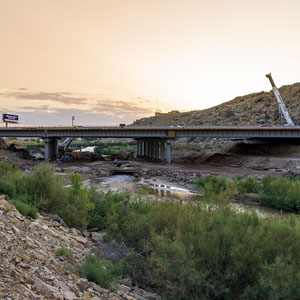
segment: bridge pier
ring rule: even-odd
[[[46,138],[44,138],[44,154],[45,160],[52,159],[56,159],[56,157],[58,153],[58,138],[50,137]]]
[[[171,141],[169,140],[167,140],[166,147],[166,163],[169,164],[171,163]]]
[[[161,142],[157,141],[155,142],[154,143],[154,151],[155,149],[154,158],[155,160],[159,160],[160,158],[159,151],[160,143]]]
[[[138,158],[141,157],[141,148],[142,142],[138,141],[137,144],[137,156]]]
[[[138,140],[137,141],[137,157],[142,158],[142,157],[157,161],[161,161],[161,162],[170,164],[171,162],[171,145],[173,141],[172,139],[140,139]]]
[[[150,147],[150,154],[149,158],[152,160],[154,156],[154,145],[153,141],[149,141]]]
[[[166,160],[165,155],[165,142],[164,140],[160,142],[160,158],[163,163],[165,163]]]
[[[145,157],[145,141],[141,141],[141,157]]]

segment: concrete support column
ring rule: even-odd
[[[147,151],[146,156],[148,159],[150,156],[150,141],[145,142],[147,143],[147,148],[146,146]]]
[[[142,143],[140,140],[138,143],[138,157],[142,157]]]
[[[44,138],[44,155],[46,160],[51,159],[56,159],[56,157],[58,153],[58,139],[56,138]]]
[[[146,150],[147,146],[147,142],[145,141],[143,142],[144,146],[144,157],[146,157],[146,152],[147,148]]]
[[[166,159],[165,156],[165,151],[166,153],[165,148],[165,141],[162,141],[160,144],[160,158],[163,163],[164,163]]]
[[[143,140],[141,144],[142,146],[142,154],[141,152],[142,157],[145,157],[145,141]]]
[[[136,157],[139,158],[140,156],[140,143],[141,142],[137,141],[137,153]]]
[[[154,143],[152,140],[150,143],[150,158],[153,159],[154,157]]]
[[[169,141],[167,141],[166,150],[166,160],[167,164],[170,164],[171,162],[171,142]]]
[[[154,156],[155,160],[159,160],[159,141],[156,141],[155,144],[155,158]]]

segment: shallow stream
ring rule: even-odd
[[[195,201],[201,199],[200,193],[195,190],[190,189],[168,181],[163,179],[155,178],[148,179],[144,178],[137,178],[133,176],[129,175],[114,175],[112,176],[106,177],[93,180],[89,180],[85,181],[85,185],[95,185],[98,190],[110,191],[123,191],[127,190],[133,192],[137,192],[138,188],[142,186],[142,185],[146,185],[151,188],[152,192],[151,195],[157,199],[171,199],[182,202],[186,202]],[[265,207],[252,203],[232,203],[232,206],[237,210],[242,212],[250,208],[255,210],[261,217],[266,218],[274,216],[280,216],[284,217],[289,215],[289,213],[281,212],[277,210],[271,208]]]

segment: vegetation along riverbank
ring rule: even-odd
[[[262,219],[254,212],[250,210],[242,213],[236,211],[226,204],[248,193],[257,193],[259,202],[298,213],[300,190],[300,181],[294,178],[266,176],[259,181],[251,177],[231,180],[221,177],[207,176],[196,182],[204,193],[199,202],[181,204],[168,201],[148,201],[145,187],[135,194],[127,192],[120,193],[104,192],[83,186],[80,174],[69,173],[70,187],[66,188],[64,179],[54,174],[49,165],[45,164],[39,165],[32,173],[23,173],[17,168],[5,162],[0,162],[0,193],[4,194],[21,212],[34,218],[38,216],[37,211],[58,214],[68,226],[83,230],[87,228],[96,228],[106,233],[104,242],[114,241],[125,249],[120,258],[109,261],[97,258],[92,254],[88,254],[77,271],[80,275],[112,289],[117,277],[129,277],[140,286],[156,292],[166,299],[299,299],[300,259],[300,224],[296,215],[281,219],[277,217]]]

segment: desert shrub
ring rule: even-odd
[[[300,181],[297,179],[290,179],[286,177],[282,176],[265,176],[262,180],[262,186],[259,200],[261,204],[275,208],[298,213],[300,212]]]
[[[152,191],[151,187],[150,186],[146,184],[142,184],[138,189],[137,193],[142,196],[149,195]]]
[[[83,187],[83,178],[81,174],[75,173],[69,173],[68,175],[71,181],[71,187],[67,190],[66,202],[65,206],[59,210],[61,216],[64,220],[68,226],[73,227],[80,228],[85,227],[88,225],[90,217],[90,212],[94,208],[94,204],[90,200],[90,191],[87,187]]]
[[[66,190],[64,187],[64,183],[63,179],[59,176],[55,176],[51,168],[48,164],[41,164],[36,167],[32,173],[25,176],[22,183],[22,187],[29,196],[28,199],[32,205],[47,212],[57,212],[65,206],[66,194]]]
[[[0,178],[2,177],[9,176],[13,174],[19,170],[18,168],[14,166],[10,163],[6,161],[0,161]]]
[[[288,222],[276,220],[268,222],[261,222],[255,213],[240,214],[234,212],[228,207],[208,211],[191,208],[183,208],[186,212],[181,214],[182,218],[176,218],[172,230],[168,225],[160,232],[153,233],[152,237],[148,246],[150,253],[147,257],[146,266],[147,275],[150,285],[154,286],[169,299],[272,299],[274,293],[280,292],[276,285],[280,283],[280,276],[275,277],[270,274],[276,274],[273,269],[276,265],[276,259],[281,258],[281,267],[288,265],[289,273],[283,277],[289,278],[288,288],[291,290],[284,295],[299,297],[300,291],[296,292],[294,287],[300,274],[298,268],[300,256],[297,249],[300,245],[299,240],[295,241],[300,235],[299,225],[292,228]],[[294,265],[290,268],[291,260],[293,256]],[[281,268],[278,265],[276,272]],[[260,296],[265,293],[265,298]],[[293,280],[293,275],[297,275]]]
[[[33,206],[29,205],[26,203],[16,200],[11,202],[16,208],[23,216],[29,216],[35,219],[38,217],[37,212],[37,208]]]
[[[136,146],[134,145],[128,145],[128,143],[127,142],[123,142],[120,146],[118,145],[113,145],[109,146],[108,143],[104,143],[103,146],[97,146],[94,148],[94,152],[98,154],[107,155],[111,155],[116,154],[123,151],[127,150],[136,151]]]
[[[80,276],[85,278],[100,285],[101,287],[109,289],[113,289],[117,282],[118,277],[122,274],[122,266],[121,262],[114,264],[110,261],[99,260],[94,254],[88,254],[84,259],[82,263],[78,268],[78,272]]]
[[[124,258],[123,263],[123,273],[126,275],[130,276],[134,281],[145,282],[146,278],[145,277],[145,256],[133,250],[132,250],[128,252]]]
[[[16,193],[16,186],[12,183],[4,179],[0,179],[0,194],[4,194],[8,196],[11,198],[15,197]]]
[[[237,187],[238,191],[240,194],[251,193],[257,193],[259,192],[261,188],[261,184],[258,181],[254,176],[247,176],[246,178],[238,181]]]
[[[203,191],[204,195],[204,199],[208,201],[212,201],[218,203],[226,203],[234,200],[234,198],[237,193],[236,182],[228,179],[227,177],[216,176],[207,175],[202,178],[196,180],[196,183],[201,190]]]
[[[55,253],[57,257],[58,256],[70,256],[72,254],[71,250],[67,249],[67,248],[63,246],[59,248],[58,248]]]
[[[107,227],[113,225],[111,220],[109,224],[108,218],[113,219],[111,216],[115,214],[115,210],[119,203],[122,203],[122,205],[126,205],[130,199],[130,194],[126,192],[120,193],[113,192],[109,191],[107,192],[100,192],[90,200],[94,203],[94,208],[91,212],[90,216],[90,220],[88,226],[90,228],[96,227],[102,230],[106,229]]]
[[[263,221],[253,212],[237,213],[228,206],[224,206],[209,208],[196,204],[190,204],[182,205],[169,202],[162,202],[124,201],[116,196],[114,200],[104,197],[102,201],[108,201],[112,205],[98,207],[100,213],[103,207],[102,216],[105,220],[106,230],[115,238],[120,239],[133,249],[124,257],[124,273],[131,276],[136,281],[153,288],[160,294],[168,299],[272,299],[273,295],[281,295],[287,297],[299,297],[299,291],[295,291],[300,263],[300,254],[297,249],[300,245],[300,226],[296,218],[289,220],[275,220]],[[283,287],[282,278],[288,279],[284,293],[277,287]],[[286,265],[288,265],[281,276],[275,274]],[[280,258],[280,264],[276,261]]]

